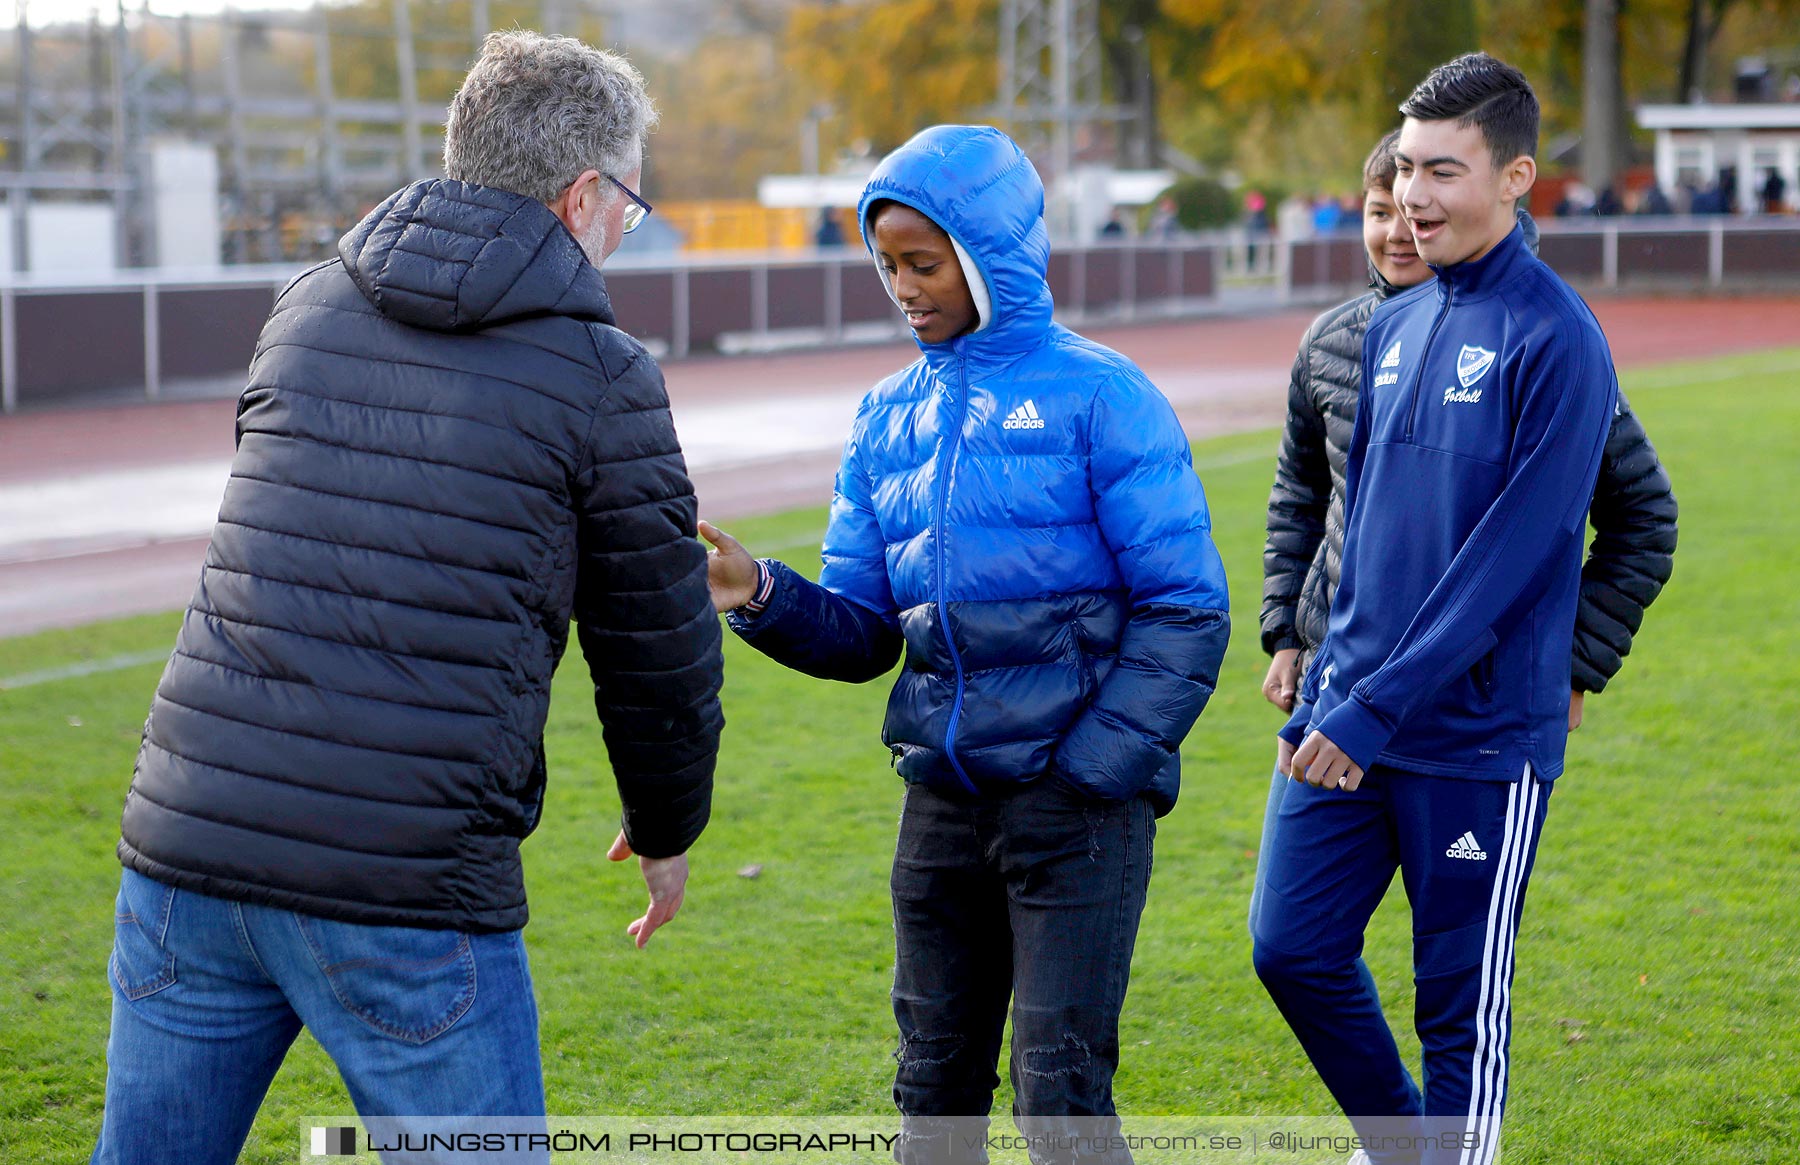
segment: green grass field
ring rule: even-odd
[[[1523,1165],[1800,1161],[1800,696],[1800,522],[1794,498],[1800,454],[1800,348],[1633,373],[1625,383],[1669,467],[1683,508],[1677,570],[1614,688],[1591,700],[1549,814],[1519,946],[1507,1160]],[[901,790],[877,737],[886,684],[839,687],[785,672],[728,637],[727,733],[712,826],[694,852],[687,908],[641,953],[622,934],[644,897],[636,872],[604,861],[618,809],[577,659],[562,669],[549,727],[552,782],[543,826],[525,848],[534,914],[528,935],[540,1001],[550,1111],[568,1115],[886,1115],[894,1039],[887,997],[892,957],[886,878]],[[1125,1113],[1245,1117],[1332,1112],[1332,1105],[1251,972],[1244,915],[1278,715],[1257,694],[1265,661],[1255,641],[1262,530],[1275,441],[1267,431],[1197,445],[1237,613],[1221,688],[1186,745],[1183,801],[1160,828],[1156,869],[1125,1016],[1118,1094]],[[117,818],[158,663],[0,690],[0,1109],[0,1161],[85,1161],[101,1116]],[[167,650],[178,622],[172,614],[0,641],[0,681],[74,663]],[[351,1111],[330,1063],[305,1036],[276,1081],[243,1159],[293,1161],[301,1116]],[[1406,1048],[1415,1053],[1404,907],[1397,890],[1372,927],[1368,954]],[[824,514],[815,510],[732,526],[752,551],[813,563]]]

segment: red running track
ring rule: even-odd
[[[1168,393],[1192,439],[1278,425],[1283,415],[1287,377],[1298,339],[1314,313],[1308,309],[1270,315],[1096,329],[1087,334],[1133,358]],[[228,458],[233,446],[234,401],[217,400],[51,411],[0,419],[0,486]],[[0,564],[0,636],[126,614],[179,608],[191,594],[206,540],[196,537]],[[1800,344],[1800,297],[1704,298],[1622,298],[1591,301],[1622,368]],[[678,420],[684,409],[845,391],[870,384],[917,356],[910,342],[875,347],[764,356],[702,358],[666,364],[666,377]],[[821,451],[696,472],[703,514],[718,520],[827,502],[837,453]]]

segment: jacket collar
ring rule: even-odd
[[[1379,272],[1372,259],[1368,259],[1365,251],[1365,259],[1368,278],[1368,287],[1376,292],[1379,299],[1385,301],[1400,293],[1402,289],[1393,284]]]
[[[1516,222],[1511,231],[1486,254],[1478,259],[1441,267],[1432,266],[1438,277],[1441,295],[1451,292],[1462,298],[1484,295],[1493,291],[1504,283],[1518,270],[1532,260],[1531,248],[1526,245],[1523,226]]]

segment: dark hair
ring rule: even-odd
[[[864,219],[865,224],[872,228],[874,222],[878,216],[890,206],[899,205],[895,200],[885,198],[876,200],[870,203],[865,212]]]
[[[920,216],[935,229],[948,238],[948,232],[930,216],[906,203],[893,199],[883,198],[872,201],[866,211],[864,222],[872,233],[876,218],[890,208],[897,207],[912,211]]]
[[[1395,152],[1400,131],[1396,129],[1386,134],[1376,145],[1366,159],[1363,169],[1362,189],[1365,196],[1371,189],[1379,189],[1392,193],[1397,175]]]
[[[1539,104],[1525,75],[1519,70],[1483,52],[1467,53],[1434,69],[1398,108],[1405,117],[1423,121],[1455,120],[1461,127],[1476,126],[1481,130],[1497,167],[1502,166],[1522,155],[1536,154],[1539,126]]]

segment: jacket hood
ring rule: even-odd
[[[614,322],[603,279],[562,223],[542,202],[517,194],[445,178],[414,183],[391,195],[339,241],[338,252],[355,285],[383,315],[408,325],[444,332],[468,332],[529,316],[560,315],[610,324]]]
[[[1522,232],[1524,242],[1534,257],[1539,254],[1540,231],[1530,213],[1522,205],[1516,212],[1517,223]],[[1405,290],[1397,287],[1380,274],[1373,261],[1365,256],[1370,288],[1376,291],[1384,301]]]
[[[1036,345],[1052,325],[1053,305],[1047,279],[1049,241],[1044,219],[1044,186],[1028,158],[1008,136],[993,127],[944,125],[928,128],[886,157],[871,176],[859,201],[858,218],[864,242],[891,299],[892,290],[878,260],[868,218],[869,207],[878,200],[896,201],[923,213],[949,235],[963,265],[979,315],[977,329],[946,344],[919,344],[934,367],[958,353],[979,360],[1004,360]]]

